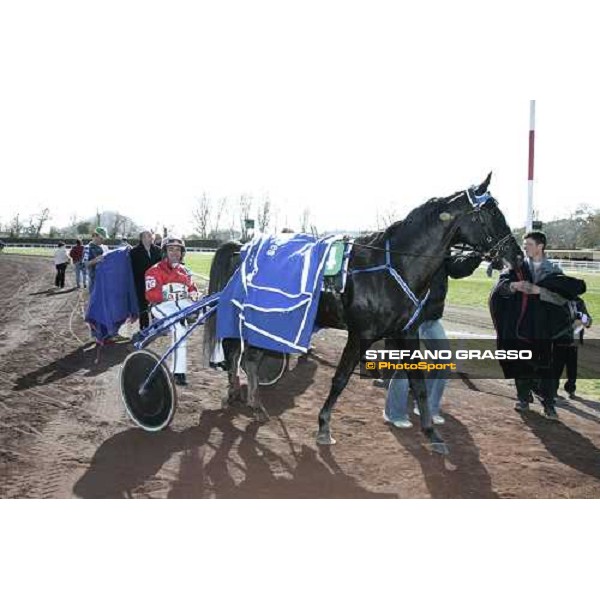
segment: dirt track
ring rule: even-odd
[[[107,347],[98,366],[81,313],[85,297],[78,290],[52,291],[53,268],[48,259],[0,255],[0,351],[0,497],[85,498],[112,497],[389,497],[483,498],[494,497],[600,497],[600,403],[584,399],[560,403],[561,424],[553,424],[534,413],[525,420],[512,410],[514,388],[502,381],[476,381],[479,391],[458,380],[450,383],[444,402],[447,424],[440,429],[451,449],[447,459],[429,453],[417,428],[399,433],[382,424],[383,391],[355,377],[342,396],[333,418],[333,432],[339,443],[329,450],[315,447],[316,416],[324,398],[345,336],[339,332],[327,332],[315,338],[316,355],[302,362],[275,387],[264,391],[265,404],[272,416],[270,423],[258,427],[245,409],[220,410],[220,400],[225,391],[225,375],[199,369],[200,334],[191,343],[190,386],[181,394],[178,410],[170,430],[151,435],[133,427],[124,414],[117,387],[118,367],[131,348],[126,345]],[[73,272],[67,272],[67,285],[73,282]]]

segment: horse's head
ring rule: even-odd
[[[497,201],[488,190],[492,175],[491,172],[481,185],[472,187],[451,200],[453,206],[452,217],[455,226],[453,242],[458,243],[465,243],[483,254],[489,255],[491,259],[504,258],[513,268],[522,265],[523,256],[522,251],[513,235],[499,206]]]

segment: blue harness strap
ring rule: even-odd
[[[373,267],[363,269],[351,270],[348,272],[352,275],[364,273],[369,273],[381,271],[387,271],[395,280],[410,300],[415,305],[416,309],[408,323],[402,330],[407,331],[413,324],[419,316],[430,295],[430,290],[428,290],[423,299],[419,301],[402,277],[393,266],[391,262],[390,240],[386,240],[385,248],[386,254],[386,260],[385,264]]]

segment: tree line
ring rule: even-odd
[[[584,249],[600,249],[600,209],[592,207],[586,204],[581,204],[568,217],[547,222],[542,224],[542,229],[547,236],[549,249],[563,249],[567,250]],[[525,233],[525,228],[519,228],[514,230],[515,235],[519,238]]]
[[[72,215],[67,226],[63,227],[50,227],[48,232],[43,237],[58,238],[63,237],[68,238],[89,237],[94,229],[99,226],[106,228],[109,239],[115,239],[126,238],[138,235],[139,227],[133,219],[117,211],[96,211],[96,214],[87,218],[79,219],[76,215]],[[6,224],[0,224],[0,228],[9,238],[42,238],[42,228],[51,220],[51,213],[49,208],[43,208],[39,212],[26,216],[16,213],[12,216]]]
[[[217,240],[248,239],[251,228],[256,233],[287,230],[298,232],[318,233],[310,210],[307,206],[300,210],[279,206],[266,195],[258,199],[246,194],[233,198],[226,197],[214,198],[204,193],[195,202],[192,212],[193,235],[189,239]],[[568,217],[545,222],[542,227],[548,238],[549,248],[560,249],[600,249],[600,209],[582,203]],[[97,211],[95,215],[81,219],[72,214],[67,227],[51,227],[44,237],[59,238],[89,237],[97,226],[105,227],[110,239],[137,237],[140,228],[134,220],[118,211]],[[4,224],[0,224],[0,232],[11,238],[41,238],[43,229],[51,219],[51,211],[47,206],[28,216],[16,213]],[[376,230],[384,229],[399,218],[397,210],[391,206],[376,212]],[[524,228],[515,228],[514,233],[520,238],[524,233]]]
[[[204,192],[201,197],[196,199],[192,212],[192,220],[194,232],[193,237],[200,239],[247,239],[252,231],[260,233],[285,230],[299,232],[317,232],[309,207],[304,207],[298,215],[288,209],[284,210],[270,199],[268,195],[257,198],[247,194],[243,194],[235,198],[225,197],[214,198]]]

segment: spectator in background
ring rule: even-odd
[[[55,279],[55,287],[63,289],[65,285],[65,275],[66,269],[69,263],[69,259],[64,242],[60,241],[54,255],[54,262],[57,273]]]
[[[95,280],[95,271],[97,264],[103,260],[103,255],[109,250],[103,243],[108,236],[105,227],[97,227],[92,234],[92,240],[88,245],[84,254],[84,264],[88,271],[90,295],[92,294]]]
[[[154,243],[161,251],[162,253],[162,236],[160,233],[156,233],[154,237]]]
[[[72,247],[69,253],[70,257],[75,269],[76,283],[77,288],[80,288],[82,282],[85,289],[87,286],[87,273],[85,265],[83,261],[84,249],[81,239],[77,239],[75,246]]]
[[[123,237],[121,240],[120,245],[120,247],[131,247],[127,239],[128,238]]]
[[[577,299],[569,303],[573,324],[574,344],[566,349],[566,371],[567,379],[564,385],[564,390],[568,394],[570,399],[575,399],[578,359],[578,343],[583,345],[584,330],[590,328],[592,324],[592,319],[582,298],[578,297]],[[557,389],[561,383],[558,381],[556,385]]]
[[[149,320],[148,303],[145,296],[146,289],[145,284],[145,272],[152,266],[160,261],[162,256],[161,251],[153,242],[153,233],[149,230],[142,230],[139,236],[139,242],[130,252],[130,256],[139,308],[139,325],[141,330],[149,326]]]

